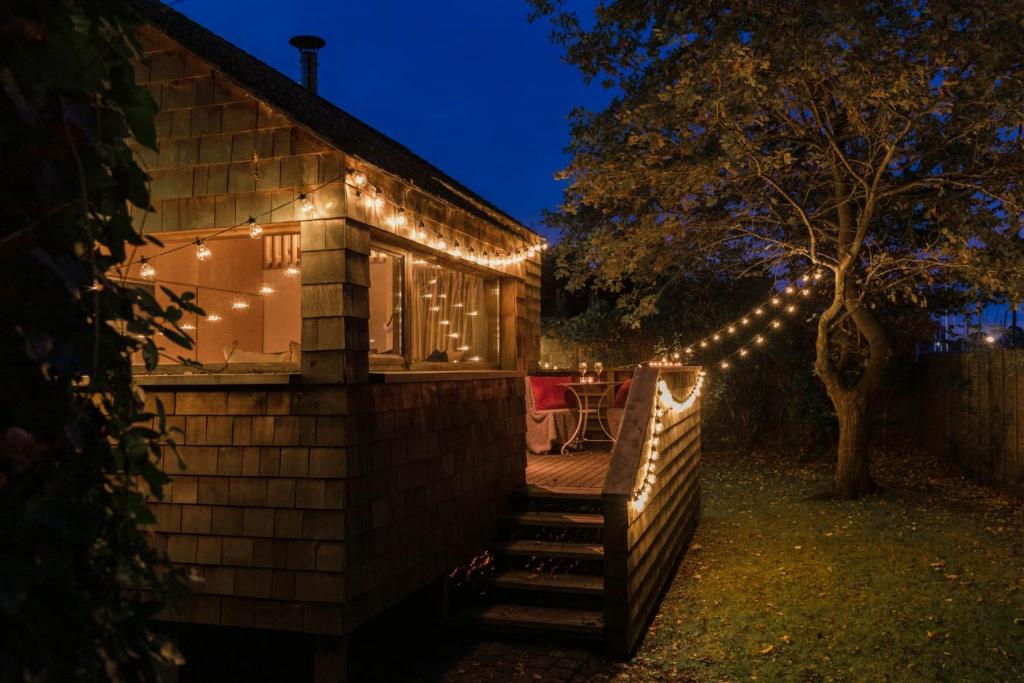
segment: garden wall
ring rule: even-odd
[[[1024,351],[993,350],[962,353],[926,354],[921,358],[919,374],[919,432],[930,449],[947,456],[962,466],[975,481],[1002,487],[1024,496]]]

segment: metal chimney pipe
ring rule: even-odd
[[[289,44],[299,49],[300,63],[300,82],[306,89],[315,94],[317,93],[317,82],[318,50],[326,45],[326,41],[318,36],[306,35],[301,35],[290,38]]]

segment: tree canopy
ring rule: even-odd
[[[1022,205],[1024,72],[1017,37],[1024,26],[1024,8],[1018,3],[990,0],[969,3],[941,0],[847,3],[820,0],[772,2],[710,0],[641,2],[614,0],[600,4],[591,19],[565,10],[560,2],[532,0],[537,15],[549,15],[569,62],[618,93],[606,110],[574,112],[565,204],[550,220],[563,229],[562,272],[571,285],[625,291],[635,322],[655,311],[666,280],[708,267],[730,277],[767,272],[786,279],[815,267],[830,275],[834,290],[819,320],[815,366],[840,417],[838,492],[849,497],[871,492],[864,420],[867,402],[880,386],[892,351],[888,322],[878,309],[885,300],[926,307],[936,292],[1017,293]]]

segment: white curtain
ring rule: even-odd
[[[485,304],[485,284],[482,278],[427,263],[413,265],[411,289],[412,300],[409,304],[411,319],[411,341],[413,361],[442,360],[455,361],[487,360],[487,326],[488,316]]]

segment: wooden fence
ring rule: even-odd
[[[946,455],[965,468],[969,475],[978,482],[1002,486],[1024,496],[1024,351],[993,350],[963,353],[927,354],[921,358],[919,381],[919,431],[928,446],[933,450]]]
[[[634,504],[634,496],[646,474],[649,440],[658,399],[659,381],[663,378],[673,395],[681,400],[689,394],[698,377],[699,369],[693,368],[664,373],[655,368],[643,368],[636,371],[625,409],[619,439],[614,448],[602,495],[605,517],[605,631],[612,656],[628,656],[639,642],[682,553],[691,539],[699,518],[700,504],[699,462],[700,458],[700,400],[685,410],[668,410],[661,418],[663,430],[659,437],[656,482],[649,488],[646,504],[641,507]]]

